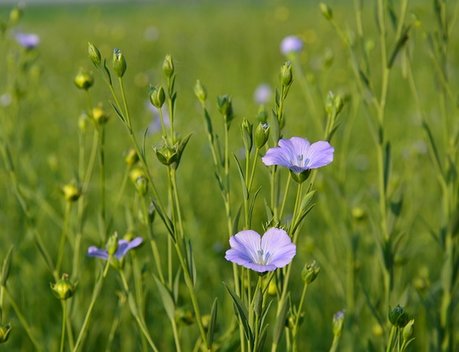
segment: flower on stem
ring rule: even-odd
[[[280,48],[283,55],[288,55],[292,53],[299,53],[303,48],[303,41],[298,37],[294,35],[291,35],[286,37],[282,40]]]
[[[40,42],[40,37],[36,34],[30,33],[32,34],[22,33],[15,33],[15,38],[18,44],[24,48],[24,49],[29,50],[35,49],[39,44]]]
[[[307,177],[310,170],[322,167],[327,165],[333,161],[334,148],[326,141],[319,141],[311,144],[308,140],[298,137],[291,137],[293,138],[279,140],[277,147],[270,148],[262,159],[263,163],[268,166],[277,165],[285,167],[291,170],[294,177],[298,182],[303,182]]]
[[[231,248],[226,251],[225,259],[232,262],[258,272],[262,273],[268,271],[273,271],[289,264],[292,260],[296,253],[296,245],[292,242],[290,237],[284,230],[277,228],[269,228],[262,237],[256,232],[252,230],[244,230],[231,237],[229,241]]]
[[[119,240],[118,239],[117,248],[114,255],[120,261],[130,250],[135,248],[141,245],[143,241],[143,237],[137,237],[130,241],[128,241],[123,239]],[[93,257],[100,258],[104,260],[109,260],[109,254],[107,249],[101,249],[94,246],[90,246],[87,253],[89,257]]]

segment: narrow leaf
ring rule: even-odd
[[[212,346],[214,338],[215,329],[217,320],[218,303],[218,299],[216,297],[211,308],[210,320],[208,328],[207,337],[207,348],[212,351]]]
[[[175,305],[174,300],[171,293],[166,286],[163,285],[156,275],[153,275],[154,278],[157,286],[159,294],[167,315],[170,321],[174,321],[175,317]]]
[[[244,330],[244,333],[251,346],[253,346],[253,334],[248,321],[247,314],[247,310],[240,299],[232,289],[230,289],[224,282],[224,285],[231,297],[232,298],[235,309],[235,311]]]

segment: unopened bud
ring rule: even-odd
[[[100,52],[97,47],[93,44],[89,42],[88,43],[88,55],[93,64],[97,67],[99,67],[101,63],[102,60]]]
[[[404,308],[399,305],[398,305],[392,309],[389,313],[389,320],[391,324],[397,327],[402,328],[406,326],[410,320],[408,313],[404,310]]]
[[[324,3],[320,3],[320,10],[325,19],[329,21],[333,19],[333,14],[332,10],[328,5]]]
[[[405,341],[409,341],[411,338],[413,334],[414,328],[414,319],[411,319],[406,325],[403,329],[402,334],[404,342]]]
[[[80,70],[74,79],[74,83],[78,89],[88,90],[94,83],[94,79],[92,74],[86,70],[80,69]]]
[[[126,164],[130,167],[137,163],[139,161],[139,157],[135,149],[132,148],[128,150],[127,154],[126,152],[125,160]]]
[[[207,96],[207,93],[205,88],[198,79],[194,87],[194,92],[199,101],[203,104],[206,100]]]
[[[88,126],[89,117],[88,116],[86,113],[82,113],[79,117],[78,122],[78,126],[81,132],[85,132]]]
[[[158,86],[153,88],[150,94],[150,101],[152,105],[159,109],[161,109],[165,101],[165,94],[164,89],[160,86]]]
[[[320,271],[320,267],[317,265],[316,261],[313,261],[309,264],[305,265],[302,271],[302,278],[305,283],[308,284],[312,283],[316,278],[318,275]]]
[[[163,62],[162,68],[163,72],[167,78],[169,78],[173,76],[175,70],[172,58],[170,55],[166,55],[166,56]]]
[[[81,194],[81,190],[78,186],[73,183],[65,184],[62,188],[62,190],[64,197],[67,202],[74,202],[78,200],[80,198]]]
[[[94,121],[97,125],[104,125],[109,119],[109,114],[106,112],[101,104],[99,104],[92,109],[91,114]]]
[[[256,148],[261,149],[266,143],[269,137],[270,130],[270,126],[265,122],[260,122],[256,128],[255,131],[255,144]]]
[[[0,343],[4,343],[8,341],[9,335],[11,331],[11,325],[9,324],[0,324]]]
[[[123,77],[124,74],[126,70],[127,66],[125,58],[120,49],[114,49],[113,54],[112,63],[113,61],[113,69],[116,74],[119,78]]]
[[[53,292],[56,297],[61,300],[66,300],[71,297],[72,297],[75,291],[76,287],[76,285],[69,280],[68,274],[63,274],[61,278],[54,284],[50,285]]]
[[[249,153],[252,149],[253,143],[253,134],[252,136],[253,129],[253,125],[246,119],[244,119],[241,125],[241,130],[243,142],[246,149]]]
[[[146,178],[144,177],[138,177],[135,182],[135,185],[136,189],[140,195],[144,195],[147,193],[148,187],[148,183]]]
[[[142,168],[136,167],[131,170],[129,174],[130,180],[135,184],[137,179],[140,177],[144,177],[146,176],[145,172]]]
[[[11,26],[13,26],[17,24],[20,20],[21,19],[23,14],[23,10],[19,7],[16,7],[12,9],[9,14],[9,22]]]
[[[286,62],[281,68],[281,72],[280,74],[281,80],[281,84],[286,87],[290,86],[293,80],[293,76],[291,63],[290,62]]]
[[[231,97],[227,95],[222,95],[217,98],[217,103],[219,112],[223,115],[226,124],[229,124],[232,120],[234,116],[233,115],[233,111]]]
[[[338,337],[341,335],[343,328],[343,326],[345,314],[343,310],[339,311],[333,316],[333,334]]]

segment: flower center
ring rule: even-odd
[[[303,154],[299,154],[298,156],[297,154],[297,166],[301,167],[303,168],[307,166],[309,162],[309,159],[307,158],[306,157],[303,161],[304,156]]]
[[[271,255],[272,254],[268,252],[264,252],[264,250],[263,249],[259,249],[257,252],[258,256],[256,262],[261,265],[266,265]]]

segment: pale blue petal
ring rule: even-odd
[[[307,165],[309,169],[313,169],[321,167],[330,164],[333,160],[334,149],[328,142],[324,141],[319,141],[314,143],[310,146],[306,155],[305,156],[309,161],[308,165]]]
[[[306,155],[307,152],[310,146],[310,142],[306,139],[304,139],[300,137],[293,137],[289,139],[293,147],[293,153],[295,157],[295,158],[300,155]]]
[[[253,263],[248,263],[247,265],[243,265],[246,267],[252,270],[259,272],[273,271],[278,268],[274,265],[270,264],[265,265]]]
[[[130,250],[139,246],[143,241],[142,237],[137,237],[131,241],[121,240],[118,241],[118,247],[116,252],[115,255],[119,260]]]
[[[231,248],[241,254],[241,258],[250,258],[251,261],[254,262],[256,261],[258,251],[260,248],[261,240],[261,236],[256,232],[252,230],[245,230],[239,232],[235,235],[231,237],[229,241]]]
[[[94,246],[89,246],[87,254],[88,256],[100,258],[106,260],[108,259],[108,255],[107,251]]]
[[[296,253],[296,246],[292,242],[290,237],[284,230],[276,228],[271,228],[262,236],[262,248],[264,253],[270,253],[266,264],[275,266],[278,268],[284,267],[291,262]]]

